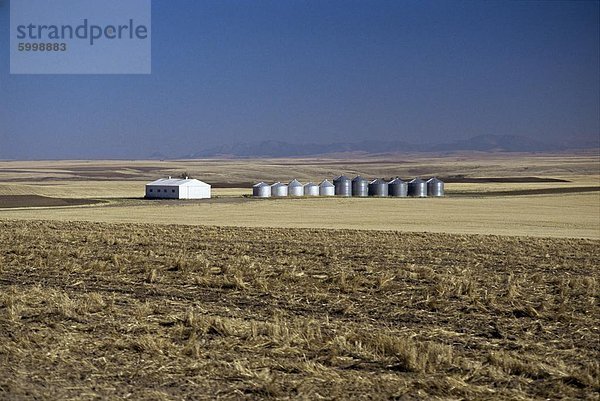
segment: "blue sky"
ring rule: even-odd
[[[170,156],[189,154],[214,145],[272,139],[298,143],[354,142],[367,139],[442,142],[479,135],[521,135],[545,140],[594,139],[600,135],[599,1],[485,1],[223,0],[152,0],[152,75],[9,75],[9,2],[4,0],[0,8],[0,158],[16,159],[47,158],[144,158],[158,151]]]

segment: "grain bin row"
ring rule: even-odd
[[[286,184],[279,182],[270,185],[264,182],[257,183],[253,187],[253,196],[262,198],[275,197],[284,197],[288,196],[292,197],[307,196],[335,196],[335,188],[333,184],[327,180],[322,181],[319,185],[311,182],[303,185],[297,180],[293,180],[288,184]]]
[[[370,196],[377,197],[439,197],[444,196],[444,182],[434,177],[427,181],[417,178],[407,182],[398,178],[388,181],[381,179],[377,179],[370,181],[359,176],[352,179],[342,175],[335,178],[332,182],[325,180],[318,184],[310,182],[304,185],[295,179],[288,184],[277,182],[271,185],[264,182],[257,183],[253,187],[253,196],[261,198],[278,197],[321,196],[364,197]]]

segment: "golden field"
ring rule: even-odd
[[[195,160],[189,161],[72,161],[0,162],[0,196],[20,196],[24,203],[29,195],[66,199],[99,199],[105,201],[95,206],[80,207],[0,209],[0,219],[31,219],[80,220],[106,222],[144,222],[166,224],[216,225],[257,227],[336,228],[535,236],[600,238],[600,160],[594,152],[574,155],[495,155],[476,154],[438,157],[410,156],[358,157],[353,161],[338,159]],[[341,172],[348,175],[361,174],[367,177],[393,177],[435,176],[447,177],[446,191],[448,196],[442,199],[305,199],[255,200],[242,197],[251,194],[251,184],[258,181],[286,181],[296,177],[304,182],[332,178]],[[142,199],[146,182],[162,176],[178,176],[184,172],[212,184],[215,199],[202,201],[146,201]]]
[[[569,180],[574,184],[598,185],[599,157],[597,150],[575,154],[499,154],[477,153],[432,156],[424,155],[385,155],[379,156],[343,155],[339,157],[263,159],[226,159],[145,161],[127,160],[101,161],[0,161],[0,183],[46,183],[51,186],[67,181],[139,181],[144,182],[169,175],[178,176],[184,172],[212,184],[226,184],[230,187],[242,183],[244,187],[258,180],[269,181],[288,181],[294,178],[304,181],[332,178],[342,173],[349,175],[361,174],[368,177],[383,177],[400,176],[405,178],[417,176],[505,177],[540,177]]]
[[[72,222],[0,222],[0,399],[135,399],[158,400],[207,399],[524,399],[598,399],[600,383],[598,240],[587,240],[385,232],[381,231],[231,228]]]
[[[68,161],[0,162],[0,400],[48,399],[75,400],[114,399],[158,400],[217,399],[488,399],[492,400],[599,399],[600,389],[600,160],[595,152],[572,155],[465,155],[426,157],[421,155],[311,159],[157,161]],[[446,197],[433,199],[316,198],[252,199],[250,185],[257,181],[319,180],[341,174],[375,177],[439,176],[447,180]],[[186,173],[214,185],[212,200],[174,201],[143,199],[144,183],[162,176]]]
[[[228,198],[206,201],[144,201],[140,200],[118,201],[98,206],[9,210],[0,211],[0,219],[40,219],[66,221],[85,221],[106,222],[202,225],[260,227],[333,228],[406,231],[411,232],[434,232],[561,237],[600,238],[600,197],[597,193],[537,196],[425,199],[285,199],[263,200]]]

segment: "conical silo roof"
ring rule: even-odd
[[[406,197],[408,193],[408,183],[407,183],[398,177],[395,178],[388,183],[388,195],[394,197]]]
[[[404,183],[404,181],[398,177],[395,178],[388,183],[390,184],[400,184]]]
[[[288,185],[290,187],[302,187],[303,185],[296,179],[295,179],[291,181],[290,182]]]
[[[352,196],[352,182],[347,176],[341,175],[333,180],[335,188],[335,196],[344,196],[348,197]]]
[[[266,198],[271,197],[271,187],[270,185],[265,183],[266,182],[259,182],[253,186],[253,196],[257,197]]]
[[[433,177],[427,181],[427,191],[429,196],[439,197],[444,196],[444,182],[440,180],[435,177]]]
[[[319,196],[320,192],[320,187],[316,184],[312,182],[308,182],[310,183],[305,184],[303,189],[305,197],[306,196]]]
[[[378,178],[370,182],[368,186],[368,192],[369,196],[388,196],[388,182],[382,179]]]
[[[418,197],[427,197],[427,190],[428,186],[426,182],[419,178],[415,178],[409,182],[408,185],[408,194],[409,196]]]
[[[271,184],[272,197],[283,197],[288,196],[288,185],[280,182],[277,182],[272,185]]]
[[[334,182],[341,181],[351,181],[348,177],[344,175],[341,175],[333,179]]]
[[[331,182],[326,179],[322,181],[319,185],[321,187],[334,187],[334,186]]]

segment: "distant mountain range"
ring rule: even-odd
[[[435,144],[413,144],[402,141],[365,141],[345,143],[315,144],[296,144],[275,140],[232,144],[208,148],[183,157],[191,158],[232,157],[287,157],[310,156],[345,153],[351,152],[373,154],[407,152],[434,152],[438,153],[447,152],[472,151],[495,152],[542,152],[561,151],[579,149],[598,149],[600,145],[599,141],[583,141],[547,142],[520,136],[510,135],[480,135],[469,139]],[[164,158],[159,154],[153,154],[152,158]]]

